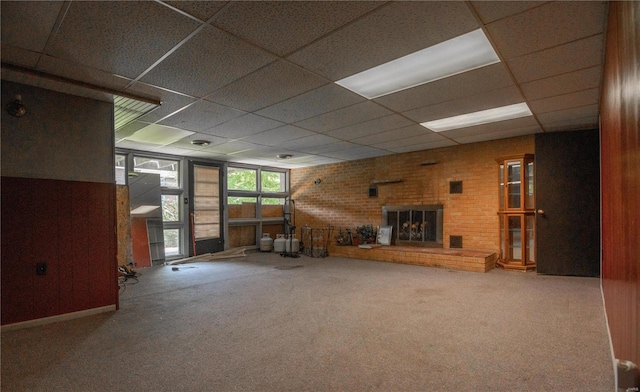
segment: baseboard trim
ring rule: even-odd
[[[3,325],[1,327],[1,332],[3,332],[15,330],[43,325],[58,322],[65,321],[113,311],[116,311],[116,305],[110,305],[106,306],[68,313],[59,315],[36,319],[11,324]]]

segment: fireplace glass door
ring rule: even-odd
[[[442,219],[443,211],[441,205],[429,205],[425,206],[387,206],[383,207],[383,213],[382,226],[392,226],[392,244],[403,245],[413,245],[429,247],[442,247]]]

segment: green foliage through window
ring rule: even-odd
[[[285,173],[280,172],[261,171],[261,186],[263,192],[285,192]]]
[[[179,205],[179,196],[175,195],[162,195],[162,214],[164,222],[177,222],[180,220]]]
[[[227,188],[231,190],[257,191],[257,174],[256,170],[249,169],[235,168],[229,168],[227,178]]]

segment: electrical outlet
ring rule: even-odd
[[[42,276],[46,275],[47,269],[47,264],[45,263],[37,263],[36,268],[36,274],[40,276]]]

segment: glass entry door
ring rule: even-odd
[[[189,204],[190,216],[190,239],[189,254],[193,256],[208,253],[218,252],[224,250],[222,217],[221,180],[222,171],[220,166],[211,164],[190,162],[189,167],[190,189],[191,200]]]

